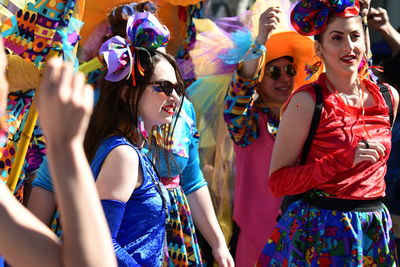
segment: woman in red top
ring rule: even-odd
[[[389,109],[378,86],[360,68],[365,60],[365,36],[357,0],[330,1],[304,0],[298,3],[292,13],[292,23],[298,32],[304,35],[315,35],[317,55],[322,59],[326,69],[316,83],[321,91],[323,105],[318,126],[305,164],[300,165],[299,161],[310,127],[316,102],[314,84],[302,86],[289,100],[281,121],[272,156],[269,186],[273,194],[280,196],[302,194],[302,198],[291,204],[281,218],[267,243],[259,260],[259,266],[373,266],[395,266],[397,260],[390,216],[386,208],[381,201],[385,194],[385,186],[384,177],[391,146],[391,125],[389,117]],[[391,100],[396,115],[399,97],[397,92],[389,86]]]

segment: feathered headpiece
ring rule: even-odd
[[[128,79],[132,74],[132,79],[133,85],[136,85],[134,66],[136,64],[141,75],[144,75],[144,70],[136,58],[137,51],[143,49],[154,49],[166,46],[166,45],[170,38],[170,33],[168,29],[158,21],[158,19],[151,13],[146,11],[136,13],[127,20],[126,38],[119,36],[115,36],[103,43],[99,53],[103,56],[108,68],[107,74],[105,77],[106,80],[114,82],[120,81],[125,78]]]
[[[317,35],[321,33],[325,30],[329,16],[333,14],[340,17],[350,17],[358,15],[360,10],[360,6],[358,0],[302,0],[297,3],[291,14],[291,24],[300,34],[308,36]]]

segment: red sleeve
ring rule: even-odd
[[[273,195],[277,196],[294,195],[302,193],[318,187],[319,185],[324,183],[339,173],[350,170],[353,166],[356,147],[359,141],[359,138],[354,138],[350,146],[326,155],[308,164],[291,167],[284,167],[273,172],[268,180],[268,185]]]

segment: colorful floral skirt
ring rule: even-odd
[[[257,266],[345,266],[349,267],[360,266],[396,266],[397,260],[394,236],[392,230],[392,222],[388,210],[384,207],[378,211],[364,212],[353,211],[347,212],[327,210],[312,206],[302,200],[293,203],[281,218],[266,244],[260,257]]]
[[[169,257],[165,260],[169,261],[163,266],[174,266],[178,267],[189,266],[203,266],[203,264],[193,222],[188,202],[186,197],[181,187],[179,186],[172,189],[168,189],[171,204],[170,211],[170,219],[171,229],[167,230],[167,235],[168,251]]]

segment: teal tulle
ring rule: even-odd
[[[246,61],[254,59],[260,57],[260,54],[247,53],[253,43],[252,33],[246,28],[245,29],[236,31],[237,32],[232,33],[231,38],[234,44],[234,48],[227,49],[222,53],[217,56],[226,64],[236,64],[242,61]]]

